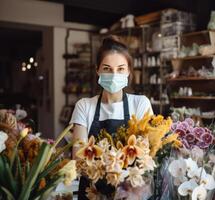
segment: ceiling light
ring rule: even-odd
[[[34,62],[34,66],[37,67],[38,65],[38,63],[36,62]]]
[[[30,63],[33,63],[34,62],[34,58],[32,56],[29,60]]]
[[[26,63],[24,61],[22,64],[22,67],[25,67],[26,65]]]
[[[31,69],[31,65],[29,63],[27,66],[27,69]]]
[[[26,67],[24,65],[22,68],[22,71],[26,71]]]

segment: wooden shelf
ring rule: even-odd
[[[178,77],[180,78],[174,78],[165,80],[168,82],[183,81],[215,81],[215,77],[207,77],[209,78],[205,77],[180,77],[182,78]]]
[[[215,115],[213,116],[205,116],[199,115],[195,115],[193,116],[199,117],[203,119],[215,119]]]
[[[183,99],[188,100],[215,100],[215,96],[180,96],[176,97],[172,97],[172,99],[177,100]]]
[[[181,37],[188,37],[196,35],[206,34],[210,32],[215,32],[215,30],[201,30],[203,31],[199,31],[188,33],[182,34]]]
[[[190,56],[182,58],[174,58],[171,60],[175,61],[179,61],[190,60],[205,59],[211,58],[215,57],[215,55],[207,55],[201,56],[203,55],[199,55],[197,56]]]

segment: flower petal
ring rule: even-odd
[[[201,186],[198,186],[193,190],[192,195],[192,200],[205,200],[207,196],[207,192],[205,188],[204,187],[200,185]]]

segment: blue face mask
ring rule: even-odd
[[[99,76],[99,78],[98,83],[106,90],[111,93],[115,93],[119,91],[128,85],[128,74],[122,74],[106,73],[101,73]]]

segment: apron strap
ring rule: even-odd
[[[123,101],[124,117],[124,121],[126,125],[129,120],[130,118],[129,112],[128,99],[126,93],[123,92]],[[94,120],[92,121],[99,121],[100,114],[100,110],[101,102],[102,94],[100,94],[100,95],[97,102],[96,109],[94,117]]]

